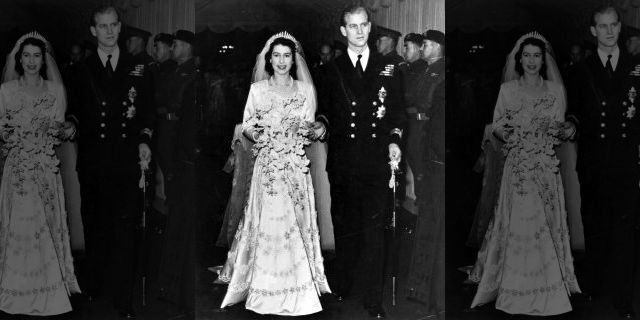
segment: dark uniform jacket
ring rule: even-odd
[[[82,72],[74,83],[73,96],[69,98],[68,118],[76,123],[78,144],[77,169],[82,173],[100,170],[135,172],[139,171],[138,145],[143,142],[149,144],[153,121],[150,100],[149,83],[150,79],[145,65],[134,63],[133,57],[120,49],[119,60],[115,68],[112,79],[108,79],[106,70],[96,53],[85,60]]]
[[[426,77],[421,77],[422,81],[419,87],[422,94],[422,98],[417,106],[419,112],[425,112],[427,120],[425,146],[427,149],[426,156],[428,161],[445,162],[445,59],[442,58],[431,64],[425,71]]]
[[[177,67],[173,78],[171,91],[174,97],[170,100],[170,108],[175,111],[178,117],[176,148],[175,161],[194,163],[198,148],[196,140],[198,129],[198,108],[196,102],[196,93],[198,86],[197,82],[200,78],[195,66],[194,60],[190,59]]]
[[[417,113],[418,106],[423,98],[422,96],[423,92],[420,90],[419,85],[421,83],[420,78],[423,77],[428,66],[427,62],[421,59],[419,59],[413,62],[404,62],[400,64],[401,73],[403,78],[405,107],[408,113]]]
[[[317,119],[327,124],[329,149],[327,164],[327,171],[340,175],[355,175],[379,183],[386,184],[390,175],[388,147],[390,143],[399,143],[405,118],[400,102],[402,93],[399,88],[401,80],[393,68],[388,67],[380,54],[370,51],[369,60],[362,79],[358,79],[356,71],[347,53],[342,55],[333,62],[325,83],[322,87],[324,91],[319,94],[319,107]]]
[[[586,59],[580,70],[579,81],[569,90],[569,106],[567,119],[575,121],[577,125],[579,155],[577,165],[578,172],[585,173],[593,170],[602,172],[621,173],[637,179],[639,172],[638,168],[640,136],[640,125],[637,110],[640,105],[636,92],[640,89],[640,64],[635,63],[632,58],[621,50],[619,59],[612,80],[608,81],[606,71],[598,55],[595,54]]]

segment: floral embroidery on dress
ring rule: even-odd
[[[61,142],[62,123],[54,121],[47,114],[31,114],[31,120],[27,121],[19,116],[19,111],[26,107],[30,107],[36,110],[40,108],[45,109],[52,107],[56,100],[55,96],[48,93],[34,99],[19,99],[19,105],[10,107],[0,118],[0,130],[4,143],[2,147],[3,155],[7,158],[7,162],[13,173],[13,179],[12,184],[20,195],[25,195],[24,182],[29,181],[39,185],[38,172],[45,171],[58,172],[59,161],[55,154],[54,147]]]

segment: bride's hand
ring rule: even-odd
[[[558,138],[562,140],[566,140],[571,138],[575,133],[576,132],[576,128],[574,124],[573,123],[569,121],[564,121],[566,122],[562,122],[557,125],[558,133]]]
[[[322,122],[318,121],[314,121],[314,122],[310,124],[310,131],[311,129],[310,135],[310,139],[315,140],[322,138],[325,134],[326,130],[326,128]]]

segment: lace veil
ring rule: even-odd
[[[53,51],[49,42],[41,35],[36,30],[20,37],[7,57],[5,65],[3,69],[1,81],[2,83],[13,80],[18,79],[19,75],[15,69],[15,55],[19,49],[20,45],[28,38],[36,38],[44,42],[46,47],[45,58],[47,69],[46,71],[47,79],[54,82],[62,84],[63,83],[61,74],[53,56]]]

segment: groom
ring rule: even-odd
[[[132,56],[117,45],[122,23],[114,6],[103,6],[94,10],[91,15],[90,33],[97,39],[97,52],[85,60],[70,99],[66,125],[68,131],[77,131],[78,149],[77,168],[81,189],[81,211],[85,236],[85,244],[88,266],[87,276],[81,287],[91,296],[99,295],[103,290],[103,285],[112,284],[114,292],[114,303],[121,317],[129,319],[135,318],[132,304],[136,265],[136,230],[140,222],[142,198],[139,182],[141,171],[139,163],[150,160],[151,116],[149,93],[144,90],[150,86],[146,66],[135,64]]]
[[[381,55],[368,47],[367,43],[371,29],[368,12],[362,6],[351,6],[342,11],[340,32],[348,41],[347,54],[340,55],[331,65],[320,95],[316,126],[321,129],[326,128],[325,137],[329,146],[327,169],[331,186],[332,212],[336,243],[336,263],[331,284],[339,300],[348,295],[353,284],[356,270],[360,270],[366,283],[364,305],[372,317],[381,318],[386,316],[382,307],[384,246],[384,229],[388,216],[389,200],[390,158],[399,161],[401,154],[399,146],[402,133],[401,129],[404,119],[402,107],[399,102],[401,98],[400,80],[393,66],[385,63]]]
[[[640,134],[640,119],[636,109],[640,107],[637,94],[640,89],[640,68],[624,50],[617,45],[621,28],[620,15],[614,7],[605,6],[593,11],[590,31],[597,41],[597,52],[586,60],[580,71],[578,85],[569,88],[569,107],[567,119],[573,122],[569,129],[577,127],[578,149],[577,169],[579,174],[582,202],[581,206],[585,237],[585,245],[587,260],[587,276],[581,286],[593,297],[603,293],[604,283],[610,283],[615,307],[622,318],[633,319],[635,315],[632,307],[637,240],[640,192],[639,184],[640,178],[639,156]]]

